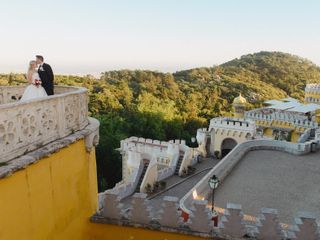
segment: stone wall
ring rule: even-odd
[[[162,201],[161,208],[156,211],[151,206],[146,194],[139,193],[134,195],[129,208],[124,209],[116,194],[110,192],[105,195],[102,212],[93,216],[91,220],[98,223],[113,224],[137,227],[150,229],[167,232],[173,232],[187,235],[200,236],[206,238],[210,238],[215,237],[225,239],[251,239],[274,240],[279,239],[290,240],[316,240],[320,239],[318,221],[311,213],[305,212],[298,212],[294,221],[295,224],[291,226],[281,224],[278,219],[278,213],[277,209],[261,208],[261,215],[245,220],[241,205],[238,204],[228,203],[225,210],[218,216],[218,224],[214,226],[211,213],[206,200],[194,200],[188,220],[184,220],[181,216],[181,212],[179,209],[178,199],[175,197],[165,196]]]

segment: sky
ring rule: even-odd
[[[56,74],[91,74],[95,75],[108,70],[133,69],[145,69],[169,72],[191,68],[204,66],[208,67],[222,63],[249,53],[264,51],[279,51],[291,53],[308,59],[320,66],[320,0],[314,0],[85,0],[0,0],[0,72],[4,73],[15,72],[25,72],[28,66],[28,62],[37,54],[43,55],[46,62],[50,64]]]

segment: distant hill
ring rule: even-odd
[[[302,100],[304,96],[304,88],[307,82],[320,82],[320,68],[308,60],[290,54],[278,52],[258,52],[260,53],[249,54],[217,66],[198,68],[177,72],[173,74],[152,71],[134,70],[109,71],[102,73],[100,78],[96,79],[89,75],[84,77],[68,76],[56,76],[56,83],[60,84],[82,86],[88,88],[90,97],[89,109],[92,115],[99,119],[101,123],[100,130],[101,134],[100,143],[97,149],[97,157],[99,184],[100,191],[112,186],[121,179],[121,162],[119,154],[114,149],[118,147],[120,140],[132,135],[163,140],[177,139],[182,138],[190,142],[190,138],[196,134],[196,129],[200,127],[207,127],[209,119],[218,116],[232,114],[231,102],[240,92],[252,104],[248,107],[259,107],[264,100],[283,98],[289,96]],[[7,85],[25,84],[26,80],[23,74],[0,74],[0,85]]]
[[[178,72],[174,74],[177,80],[179,80],[202,85],[206,83],[210,83],[223,90],[222,95],[230,101],[237,93],[241,91],[243,95],[247,97],[253,104],[267,99],[280,98],[286,95],[297,98],[301,100],[304,98],[304,88],[307,82],[320,82],[320,67],[307,60],[294,55],[278,52],[260,52],[258,53],[245,55],[241,57],[211,68],[199,68]]]
[[[303,97],[300,92],[304,90],[306,83],[320,82],[320,67],[314,64],[310,61],[294,55],[280,52],[260,52],[255,54],[251,54],[243,56],[239,59],[235,59],[221,65],[224,68],[236,72],[243,68],[258,76],[257,80],[270,84],[285,91],[289,95],[293,97],[297,94],[300,94],[295,97]]]

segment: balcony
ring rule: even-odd
[[[43,98],[35,99],[23,102],[19,101],[26,86],[0,86],[0,162],[6,162],[17,157],[34,150],[44,145],[67,136],[79,130],[83,129],[89,124],[88,115],[88,98],[86,88],[59,86],[55,86],[55,95]]]

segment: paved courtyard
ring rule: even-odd
[[[298,211],[308,211],[314,213],[319,220],[320,218],[320,152],[310,154],[303,156],[295,156],[290,154],[277,151],[257,150],[248,153],[238,164],[215,192],[215,205],[222,208],[226,207],[227,202],[238,203],[242,205],[243,212],[250,215],[257,216],[260,212],[261,207],[278,208],[280,221],[289,224],[293,224],[293,218]]]

